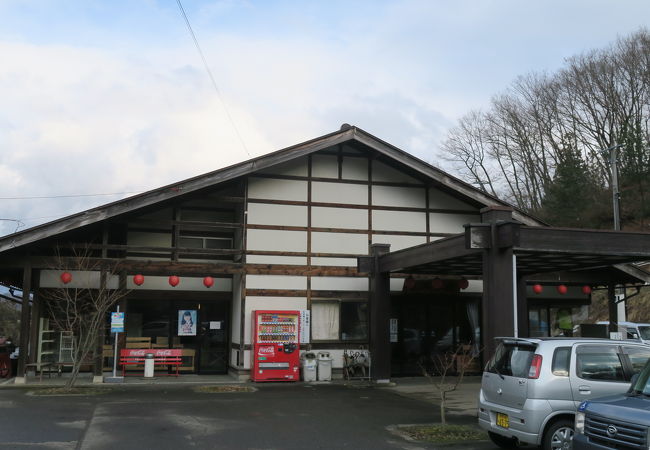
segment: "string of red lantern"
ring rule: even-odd
[[[208,276],[206,276],[205,278],[204,276],[203,282],[204,286],[208,288],[212,287],[214,284],[214,280],[212,277]]]
[[[568,292],[568,288],[565,284],[561,284],[555,287],[558,293],[563,295]],[[541,294],[543,291],[543,286],[540,284],[534,284],[532,287],[533,292],[536,294]],[[591,295],[592,289],[589,285],[585,285],[581,287],[581,292],[586,295]]]
[[[168,280],[169,284],[173,287],[176,287],[180,282],[180,281],[179,277],[175,275],[171,275]]]
[[[65,270],[60,276],[61,281],[65,284],[67,284],[71,282],[72,280],[72,274],[66,271]]]
[[[135,276],[134,274],[133,281],[135,285],[140,286],[144,283],[144,276],[140,274],[136,274]]]

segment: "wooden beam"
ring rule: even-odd
[[[479,253],[481,250],[473,249],[467,249],[465,246],[465,235],[461,234],[436,241],[383,255],[379,259],[379,272],[407,271],[408,268],[426,264],[469,255]]]
[[[561,254],[599,255],[616,256],[628,258],[650,259],[650,233],[645,233],[618,231],[588,230],[530,227],[520,227],[520,243],[515,246],[515,251]]]

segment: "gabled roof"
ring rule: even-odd
[[[274,166],[346,142],[358,142],[388,158],[392,159],[420,174],[434,183],[463,197],[484,206],[492,206],[496,205],[511,206],[501,200],[475,188],[469,184],[370,134],[357,127],[344,124],[340,130],[281,150],[152,190],[27,229],[0,238],[0,252],[21,246],[68,231],[92,224],[212,186]],[[513,217],[522,223],[528,225],[546,225],[521,211],[515,209]]]

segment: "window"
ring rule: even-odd
[[[185,236],[179,237],[179,242],[178,246],[182,248],[203,249],[232,249],[232,239],[228,238],[213,238],[201,237],[191,236],[193,237]]]
[[[581,378],[599,381],[625,381],[625,377],[621,361],[615,347],[599,346],[579,346],[577,350],[576,367],[577,375]]]
[[[624,346],[625,353],[627,354],[629,359],[632,366],[633,374],[639,373],[644,367],[646,363],[650,357],[650,347],[649,349],[633,346]]]
[[[536,348],[534,345],[521,345],[517,344],[501,343],[497,348],[495,354],[488,364],[486,371],[496,373],[506,376],[512,376],[522,378],[528,377],[530,367]]]
[[[367,340],[368,336],[368,320],[367,303],[365,302],[343,302],[340,304],[341,310],[340,318],[341,322],[341,340]]]
[[[552,365],[552,373],[557,376],[569,376],[570,361],[571,353],[571,347],[560,347],[554,350]]]
[[[368,339],[368,306],[367,301],[336,300],[338,301],[315,301],[312,305],[312,340],[318,340],[364,341]]]

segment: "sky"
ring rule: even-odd
[[[430,163],[446,169],[440,158],[440,144],[459,118],[471,110],[488,108],[490,97],[504,91],[518,75],[557,71],[568,57],[605,46],[645,25],[650,17],[650,3],[646,0],[345,0],[181,0],[215,83],[214,87],[175,0],[0,0],[0,236],[284,148],[338,130],[343,123],[353,124]]]

